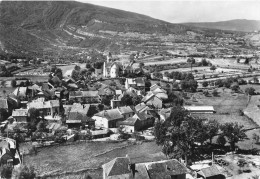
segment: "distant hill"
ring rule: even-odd
[[[216,22],[210,22],[192,23],[183,23],[183,24],[195,27],[205,28],[212,29],[226,30],[237,31],[248,32],[259,31],[260,29],[260,21],[258,20],[249,20],[241,19],[237,19],[235,20],[224,21]]]
[[[108,34],[127,33],[155,34],[155,36],[159,34],[176,34],[185,32],[186,26],[170,23],[139,14],[90,4],[71,1],[2,1],[0,4],[0,51],[23,52],[27,52],[28,51],[37,53],[47,49],[59,49],[64,47],[95,48],[102,50],[112,48],[120,48],[120,44],[113,38]]]

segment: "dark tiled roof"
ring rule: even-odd
[[[128,118],[125,120],[119,123],[122,125],[125,125],[134,126],[138,120],[138,118],[128,117],[130,118]]]
[[[118,110],[123,114],[133,113],[134,111],[130,108],[132,107],[126,106],[122,106],[124,107],[119,107]]]
[[[85,97],[98,97],[98,91],[82,91],[82,96]]]
[[[199,173],[203,175],[205,177],[210,177],[218,175],[221,175],[221,173],[216,166],[217,165],[213,165],[213,166],[201,169],[201,171]]]
[[[150,179],[163,179],[170,176],[177,175],[186,174],[188,171],[186,167],[178,161],[175,159],[171,159],[173,160],[169,160],[156,162],[147,163],[146,165],[148,170],[149,176],[150,174]]]
[[[106,176],[114,176],[119,175],[130,174],[131,172],[129,168],[130,161],[129,158],[123,157],[118,157],[113,160],[103,165],[103,169],[105,173]]]
[[[109,120],[123,119],[124,118],[123,115],[121,115],[118,109],[112,109],[108,110],[105,110],[100,112],[94,115],[97,116],[98,116],[106,118]]]

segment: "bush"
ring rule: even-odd
[[[219,137],[218,135],[217,142],[216,140],[217,144],[218,144],[222,146],[225,146],[226,142],[227,142],[224,135],[220,135]]]
[[[36,178],[36,174],[35,170],[33,166],[29,166],[29,167],[25,165],[24,167],[23,165],[18,173],[18,178],[21,179],[32,179]]]
[[[244,114],[243,110],[239,109],[238,112],[239,116],[243,116]]]
[[[0,170],[1,174],[1,178],[5,178],[8,179],[12,177],[12,167],[8,165],[5,165],[1,166]]]

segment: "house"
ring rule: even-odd
[[[101,88],[98,90],[98,94],[100,97],[107,96],[114,96],[116,93],[116,91],[112,88],[108,86],[104,86],[106,87]]]
[[[213,106],[185,106],[183,107],[191,113],[214,113],[217,111],[215,111]]]
[[[144,129],[144,128],[153,126],[154,122],[154,120],[153,116],[145,114],[146,113],[137,113],[132,117],[130,117],[125,120],[121,122],[120,121],[120,126],[122,126],[123,127],[125,132],[130,133],[131,133]]]
[[[186,179],[186,174],[188,173],[188,169],[185,166],[175,159],[168,160],[164,160],[151,162],[133,163],[129,157],[117,157],[111,161],[103,165],[102,164],[103,172],[103,179],[164,179],[168,178],[175,179]]]
[[[137,86],[136,79],[134,78],[126,78],[125,84],[125,88],[128,89],[131,87],[135,88]]]
[[[165,109],[161,109],[159,112],[160,120],[163,121],[165,121],[168,117],[169,119],[169,117],[171,113],[171,108],[163,108]]]
[[[28,87],[18,87],[14,90],[13,94],[18,97],[26,97],[28,93]]]
[[[27,105],[27,109],[29,109],[34,108],[39,110],[41,114],[42,113],[45,116],[49,116],[53,118],[55,115],[59,115],[60,113],[60,104],[58,100],[53,100],[45,101],[45,99],[43,98],[38,98],[37,100],[33,100],[33,101],[28,103]]]
[[[103,165],[102,164],[103,172],[103,179],[133,179],[132,174],[132,172],[129,166],[130,166],[130,159],[126,157],[117,157],[111,161]]]
[[[123,115],[124,119],[128,119],[126,118],[130,117],[134,115],[134,112],[131,107],[127,106],[122,106],[124,107],[119,107],[117,108],[121,115]]]
[[[89,111],[90,105],[91,104],[86,104],[82,105],[79,103],[75,103],[68,109],[66,109],[67,115],[68,116],[66,122],[66,123],[68,126],[68,128],[78,128],[83,125],[82,124],[90,126],[94,126],[94,120],[93,120],[87,116]]]
[[[197,176],[198,178],[207,179],[224,179],[226,178],[225,175],[222,174],[218,169],[216,165],[211,165],[213,166],[201,169],[198,173],[197,171]]]
[[[109,77],[111,78],[115,78],[119,76],[119,68],[120,68],[118,64],[115,62],[104,62],[103,69],[103,76],[109,78]]]
[[[101,99],[98,93],[100,92],[97,91],[71,91],[69,94],[69,100],[73,99],[82,100],[86,100],[86,103],[98,103],[102,100]]]
[[[5,109],[7,112],[9,108],[8,107],[8,103],[7,99],[5,99],[1,98],[0,101],[0,108]]]
[[[17,122],[23,123],[27,123],[28,113],[28,109],[14,109],[12,112],[12,116],[15,120]]]
[[[157,88],[151,92],[157,97],[163,100],[169,99],[168,98],[167,92],[163,89],[159,88],[158,88]]]
[[[112,109],[117,108],[121,106],[121,100],[117,99],[112,99],[110,103],[110,105]]]
[[[120,112],[117,107],[116,109],[105,110],[98,113],[93,116],[92,119],[95,120],[95,125],[96,127],[105,128],[117,128],[119,126],[118,122],[121,121],[125,120],[125,119],[121,112]]]
[[[152,109],[144,103],[141,103],[135,106],[135,111],[139,113],[143,113],[148,114],[150,110],[151,112]]]
[[[145,89],[145,82],[144,78],[126,78],[125,87],[127,89],[129,89],[131,87],[141,90]]]
[[[150,87],[150,91],[153,91],[158,88],[161,88],[159,85],[155,84]]]
[[[149,106],[153,107],[157,109],[161,109],[163,105],[162,99],[159,98],[151,92],[147,92],[149,93],[141,100],[148,106]]]
[[[14,162],[14,156],[10,150],[4,147],[3,146],[0,150],[0,166],[8,164],[7,165],[13,166]]]

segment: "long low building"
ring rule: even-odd
[[[217,111],[215,111],[213,106],[184,106],[185,109],[192,113],[214,113]]]

